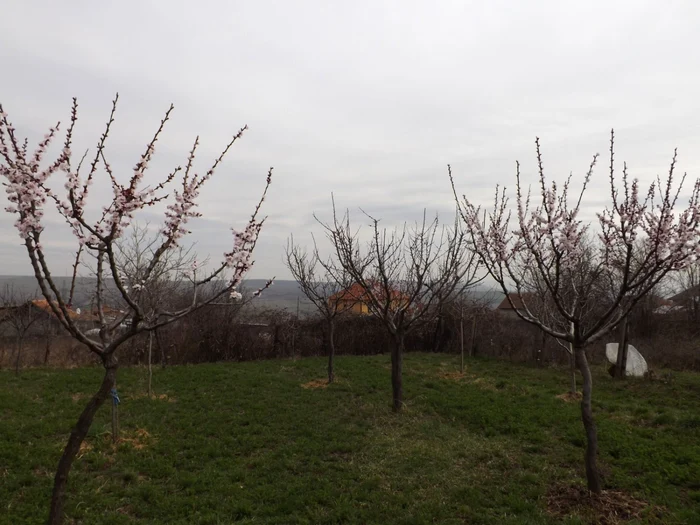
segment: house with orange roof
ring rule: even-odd
[[[370,314],[370,299],[369,295],[363,286],[358,283],[356,283],[351,286],[334,294],[329,297],[329,304],[338,304],[338,310],[342,312],[350,312],[356,314]],[[397,290],[393,289],[390,291],[392,307],[399,307],[402,301],[408,301],[406,295]],[[376,287],[380,292],[380,297],[383,292],[377,283]]]

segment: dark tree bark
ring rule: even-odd
[[[541,342],[539,345],[535,341],[535,362],[538,367],[542,367],[542,356],[543,352],[546,347],[547,338],[547,334],[545,332],[541,332]]]
[[[404,338],[403,334],[395,334],[391,352],[391,376],[392,384],[393,410],[397,412],[401,411],[403,404],[402,363],[403,363]]]
[[[280,326],[277,324],[274,325],[273,348],[275,355],[280,355],[280,349],[282,345],[282,343],[280,335]]]
[[[48,366],[49,359],[50,355],[51,345],[51,338],[47,336],[45,348],[44,362],[44,366]]]
[[[161,364],[161,368],[164,369],[166,368],[166,356],[165,349],[160,331],[161,330],[155,329],[154,331],[155,333],[156,343],[158,347],[160,356]]]
[[[602,490],[599,471],[597,465],[597,451],[598,445],[597,432],[593,418],[592,409],[592,377],[585,351],[581,345],[574,348],[578,368],[582,376],[583,386],[583,395],[581,403],[581,412],[583,425],[586,433],[587,442],[585,453],[585,465],[588,489],[593,493],[600,494]]]
[[[626,375],[626,369],[628,349],[628,318],[626,315],[622,321],[620,328],[620,342],[618,345],[618,351],[615,369],[615,373],[614,377],[618,379],[624,379]]]
[[[435,328],[433,333],[432,348],[432,353],[439,353],[443,337],[444,326],[443,325],[443,315],[441,309],[436,317]]]
[[[333,383],[334,379],[334,365],[335,343],[335,323],[333,319],[330,319],[328,323],[328,346],[329,344],[328,353],[329,356],[328,361],[328,384]]]
[[[48,525],[59,525],[63,522],[65,495],[69,474],[74,461],[94,419],[95,414],[109,396],[111,389],[115,386],[118,363],[115,356],[111,355],[106,357],[104,362],[105,372],[104,377],[99,389],[90,400],[82,412],[75,426],[72,430],[59,462],[55,476],[48,521]]]

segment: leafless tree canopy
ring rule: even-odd
[[[354,282],[348,271],[332,256],[325,259],[320,255],[314,239],[314,246],[311,252],[295,243],[291,236],[286,248],[286,264],[304,294],[315,306],[326,321],[326,335],[328,343],[328,382],[332,383],[334,379],[335,331],[335,321],[337,316],[345,312],[348,303],[344,299],[344,294]]]
[[[370,312],[384,321],[392,334],[404,334],[419,322],[437,315],[437,306],[477,281],[478,260],[474,251],[469,248],[464,231],[457,222],[447,227],[440,224],[437,217],[431,220],[424,214],[421,222],[392,229],[381,228],[379,220],[368,214],[363,215],[370,220],[372,239],[364,245],[359,239],[359,230],[352,229],[349,211],[339,218],[334,205],[332,223],[322,223],[328,238],[331,242],[339,263],[355,282],[363,287]]]
[[[196,270],[193,266],[205,265],[197,262],[197,256],[193,250],[193,246],[185,247],[178,245],[164,252],[148,275],[146,275],[149,264],[158,246],[159,236],[157,232],[151,232],[147,224],[134,223],[126,236],[116,244],[116,266],[124,281],[132,283],[138,293],[138,300],[143,310],[145,318],[152,322],[157,320],[161,311],[180,306],[174,303],[173,299],[180,298],[196,278]],[[113,298],[120,304],[124,304],[118,296]]]
[[[298,284],[302,292],[314,305],[326,319],[335,317],[343,312],[344,306],[341,292],[354,284],[350,275],[333,257],[323,258],[320,254],[316,243],[311,251],[295,243],[292,235],[288,241],[285,252],[285,264]]]
[[[405,335],[421,322],[432,319],[439,314],[439,305],[475,280],[478,268],[478,259],[468,245],[464,231],[456,220],[450,227],[441,226],[437,217],[429,221],[424,212],[422,222],[393,229],[381,228],[379,219],[363,212],[364,217],[370,220],[371,240],[365,244],[359,239],[359,230],[352,227],[349,210],[340,218],[333,201],[333,219],[329,224],[320,221],[332,246],[338,263],[363,290],[363,299],[371,313],[382,321],[393,339],[392,366],[393,407],[397,412],[402,406],[402,358]]]

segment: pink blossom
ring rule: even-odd
[[[50,128],[31,153],[24,143],[15,141],[15,130],[0,105],[0,176],[3,180],[8,201],[7,212],[15,215],[15,226],[20,236],[25,240],[33,263],[43,260],[40,236],[44,228],[43,224],[46,201],[51,201],[75,236],[78,245],[107,261],[115,245],[137,213],[162,202],[166,205],[161,231],[162,243],[156,251],[158,257],[179,243],[189,232],[187,228],[189,221],[201,216],[197,206],[202,186],[211,179],[224,156],[246,128],[239,130],[207,171],[200,174],[194,170],[194,157],[200,140],[196,139],[188,155],[185,169],[177,168],[156,183],[146,181],[146,175],[156,150],[156,143],[170,112],[166,113],[160,127],[124,180],[112,170],[106,159],[105,143],[109,134],[111,117],[92,157],[88,158],[82,171],[72,164],[72,130],[77,118],[77,103],[74,99],[71,121],[62,147],[55,160],[46,162],[46,152],[59,131],[59,125]],[[236,288],[253,264],[252,254],[263,224],[257,215],[271,181],[272,168],[267,175],[265,190],[250,219],[240,231],[234,231],[230,251],[223,252],[223,259],[211,275],[223,275],[228,272],[228,289],[235,300],[242,297]],[[93,196],[90,190],[94,179],[100,169],[107,173],[112,189],[111,201],[101,207],[94,221],[87,218],[87,201]],[[127,289],[127,281],[109,262],[105,264],[130,307],[137,310],[129,294],[141,290],[145,280],[134,283]],[[48,189],[48,180],[59,171],[63,176],[63,193]],[[199,262],[193,261],[192,272],[197,270]]]

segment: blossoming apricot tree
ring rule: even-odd
[[[609,175],[611,205],[598,214],[598,229],[594,230],[580,218],[582,199],[598,159],[595,155],[586,175],[580,193],[570,200],[570,175],[559,192],[555,181],[549,186],[545,178],[539,140],[536,145],[540,195],[533,206],[530,191],[524,194],[519,164],[516,164],[516,215],[511,221],[511,206],[504,190],[496,189],[495,204],[485,220],[481,209],[464,196],[457,196],[451,170],[448,166],[451,183],[462,217],[485,267],[507,296],[515,312],[524,320],[535,325],[548,334],[573,346],[576,365],[583,379],[582,419],[587,439],[585,461],[588,489],[599,494],[602,488],[596,462],[597,436],[591,407],[592,379],[584,346],[599,339],[615,327],[645,295],[669,273],[695,261],[700,254],[700,181],[695,182],[686,208],[678,212],[677,206],[685,174],[675,190],[676,152],[664,182],[658,177],[645,194],[641,194],[639,181],[629,179],[626,163],[622,171],[622,188],[618,187],[615,175],[614,150],[614,133],[611,133]],[[527,286],[534,278],[539,282],[549,308],[545,315],[534,305],[528,305]],[[607,290],[609,299],[603,304],[599,304],[601,288]],[[512,301],[515,294],[522,303],[516,308]],[[587,237],[598,239],[593,245],[585,241]]]
[[[75,167],[72,147],[73,133],[77,118],[78,102],[73,98],[71,117],[62,147],[55,160],[46,163],[47,150],[59,132],[59,123],[49,129],[34,151],[29,151],[28,140],[21,140],[0,104],[0,175],[4,180],[9,206],[5,209],[16,216],[15,225],[24,244],[37,282],[51,309],[66,330],[100,359],[104,367],[104,376],[101,385],[85,407],[71,433],[57,467],[49,513],[49,524],[62,522],[64,500],[69,471],[97,411],[115,386],[118,364],[116,352],[123,343],[141,332],[151,331],[182,318],[225,294],[238,297],[237,287],[253,263],[252,255],[264,220],[257,217],[271,181],[272,168],[268,171],[264,191],[243,231],[234,231],[231,249],[223,253],[222,260],[206,276],[193,280],[192,302],[180,309],[158,311],[156,315],[146,315],[139,299],[143,286],[168,251],[176,247],[188,231],[186,227],[189,220],[198,217],[197,201],[201,188],[212,176],[226,154],[248,127],[243,127],[232,138],[207,171],[202,174],[195,173],[194,164],[199,138],[195,139],[184,168],[179,166],[155,183],[144,185],[145,175],[154,155],[156,144],[174,106],[168,109],[156,132],[126,180],[116,176],[106,158],[105,147],[117,106],[118,95],[114,100],[109,118],[94,153],[82,171],[87,153]],[[98,335],[87,335],[69,314],[69,306],[53,279],[42,241],[45,208],[53,204],[72,231],[80,250],[94,257],[96,284],[95,298],[99,329]],[[159,203],[165,204],[165,217],[159,240],[140,276],[141,282],[131,282],[119,271],[117,244],[137,212]],[[101,167],[111,182],[112,198],[93,219],[88,218],[87,202],[93,180]],[[105,315],[105,281],[111,279],[126,307],[126,313],[115,319]],[[48,182],[56,174],[65,174],[65,192],[56,191]],[[216,281],[226,283],[214,294],[197,294],[197,289]]]

